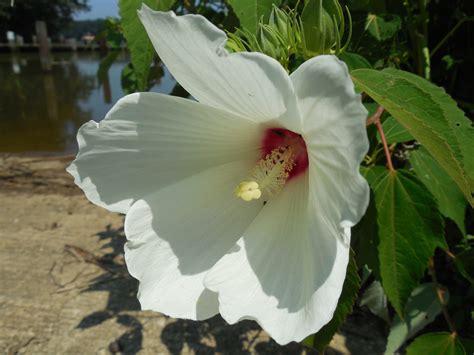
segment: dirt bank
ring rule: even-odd
[[[73,157],[10,156],[0,154],[0,353],[57,354],[98,354],[123,353],[127,354],[238,353],[298,354],[309,352],[296,343],[280,348],[253,322],[244,322],[229,327],[219,316],[204,322],[176,320],[157,313],[141,312],[136,298],[137,282],[127,274],[123,260],[123,216],[106,211],[89,203],[64,169]],[[384,343],[376,320],[359,312],[350,318],[340,334],[335,337],[327,353],[379,354],[383,352]]]

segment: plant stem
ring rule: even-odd
[[[420,26],[422,31],[420,41],[420,49],[419,47],[421,57],[423,72],[424,76],[426,80],[430,80],[431,76],[430,50],[428,46],[428,35],[429,33],[428,28],[428,24],[430,17],[429,18],[428,6],[429,0],[420,0],[419,3],[420,8],[421,22]]]
[[[458,21],[458,22],[446,35],[435,47],[431,52],[430,57],[433,57],[434,55],[444,44],[455,32],[460,26],[466,22],[473,21],[474,21],[474,16],[469,16],[471,17],[465,17]]]
[[[437,279],[433,257],[432,256],[429,260],[428,268],[432,278],[433,282],[435,285],[437,297],[442,309],[443,314],[446,321],[449,327],[451,332],[455,335],[457,334],[456,328],[452,319],[449,314],[446,306],[446,302],[444,296],[444,291],[439,284]]]
[[[455,258],[456,260],[456,257],[453,253],[446,249],[443,249],[445,253],[446,253],[448,257],[454,260]]]
[[[372,124],[372,123],[376,125],[378,131],[383,145],[386,158],[387,162],[388,168],[391,172],[395,172],[391,158],[391,153],[389,148],[387,142],[383,129],[380,119],[381,116],[384,110],[383,106],[379,106],[377,110],[372,117],[369,118],[367,122],[368,125]]]
[[[407,25],[409,37],[413,48],[413,54],[416,68],[418,74],[428,80],[430,80],[430,73],[431,69],[430,58],[430,51],[428,47],[428,29],[429,13],[427,7],[430,0],[418,0],[417,6],[414,1],[411,1],[405,0],[403,3],[407,11]]]

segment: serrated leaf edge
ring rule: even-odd
[[[438,133],[434,132],[432,128],[428,126],[420,119],[393,101],[385,97],[384,98],[390,101],[390,103],[398,109],[404,112],[413,119],[418,122],[440,140],[444,143],[443,146],[449,151],[453,161],[459,169],[460,174],[465,186],[461,186],[458,182],[458,176],[453,176],[451,169],[444,169],[453,179],[459,187],[471,205],[474,206],[474,202],[471,194],[469,181],[465,172],[464,165],[457,158],[456,153],[452,150],[451,146],[445,138],[441,137]],[[353,75],[352,78],[359,86],[363,87],[365,92],[377,102],[379,102],[371,95],[382,96],[377,94],[372,90],[362,83],[356,78]],[[411,129],[398,119],[391,113],[394,118],[411,134],[416,138]],[[432,98],[432,95],[421,88],[415,83],[413,84],[421,91],[427,94]],[[428,146],[424,145],[425,147],[436,160],[439,161]],[[404,78],[396,78],[399,80],[403,80],[407,82],[409,81]],[[463,157],[461,150],[458,154]],[[390,114],[390,109],[385,108]],[[370,69],[358,69],[361,70],[372,70]],[[450,126],[449,122],[444,121]],[[444,114],[445,110],[441,110]],[[443,163],[439,163],[442,167]]]

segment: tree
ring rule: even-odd
[[[11,0],[0,0],[0,37],[4,40],[6,31],[11,30],[21,35],[29,42],[35,33],[35,21],[41,20],[46,22],[48,28],[48,32],[51,37],[55,36],[68,24],[73,20],[73,14],[79,11],[85,11],[89,10],[88,0],[15,0],[12,5]]]

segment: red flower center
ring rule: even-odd
[[[302,136],[289,130],[281,128],[268,128],[265,132],[263,137],[261,151],[263,160],[269,154],[276,149],[285,148],[290,148],[291,150],[294,166],[288,174],[288,181],[297,176],[305,172],[308,166],[308,158],[306,145]]]

